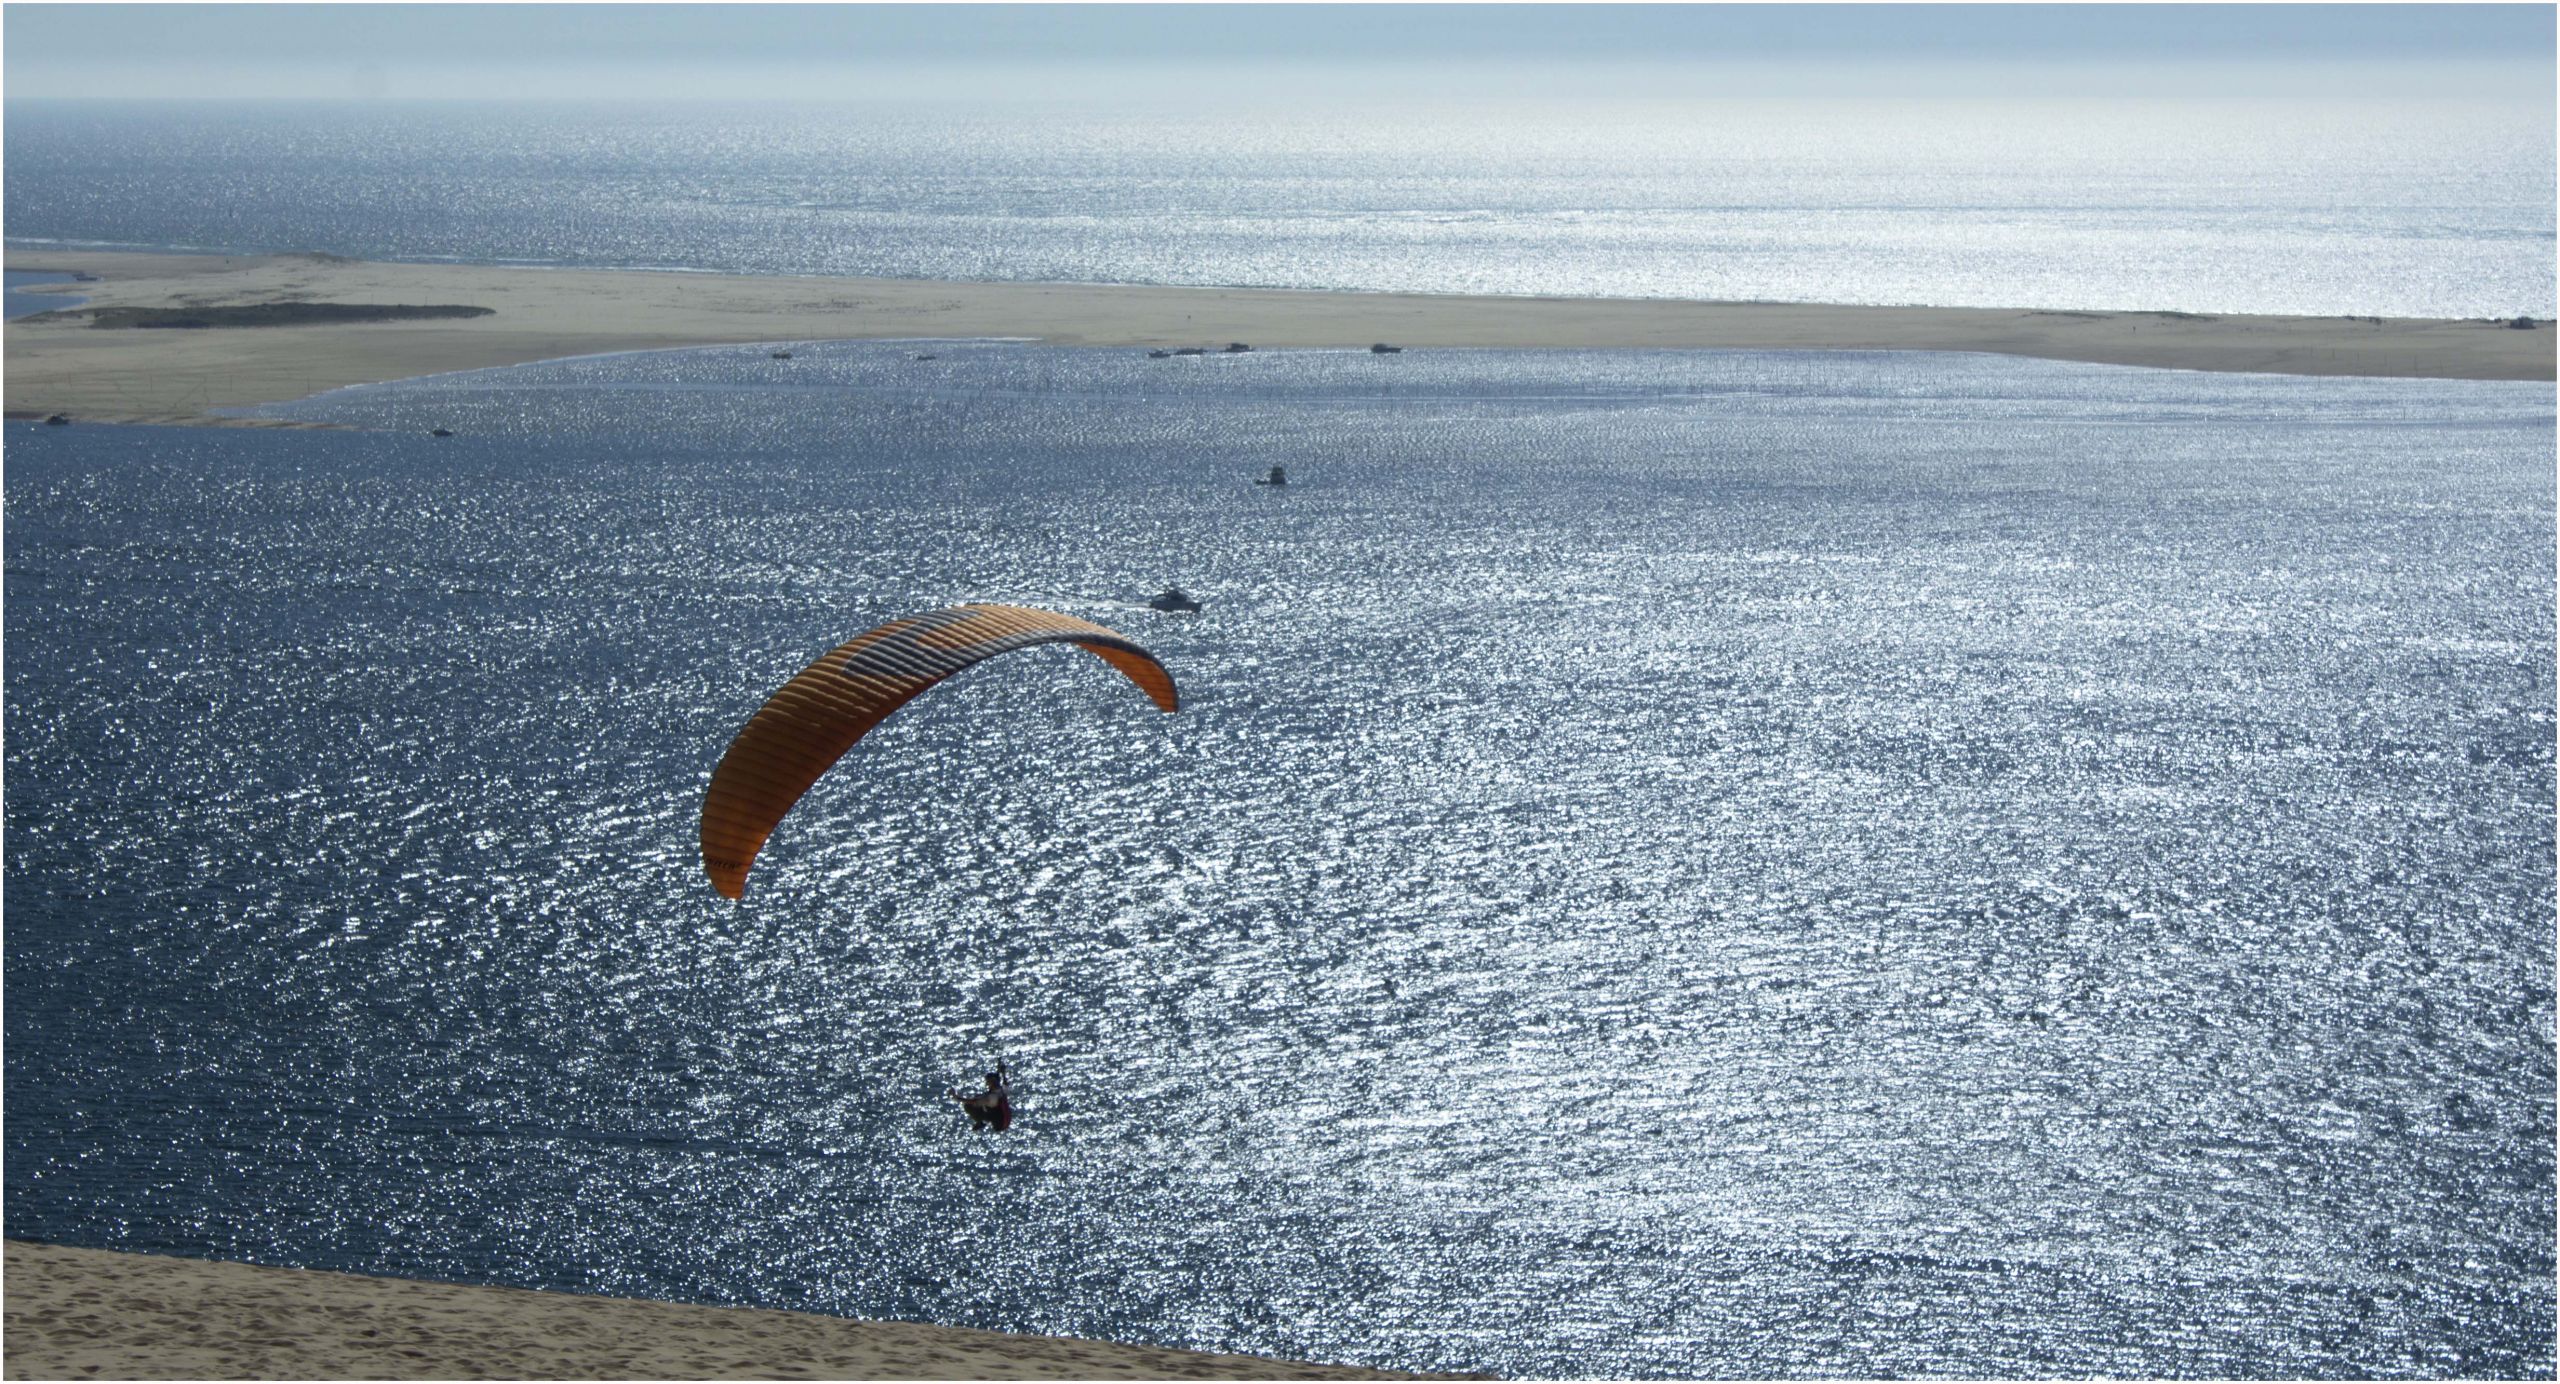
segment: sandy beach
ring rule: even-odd
[[[1339,293],[1106,285],[903,281],[361,262],[320,255],[237,257],[10,250],[8,268],[92,274],[96,280],[61,289],[88,298],[81,310],[9,321],[5,330],[5,407],[13,418],[63,413],[84,421],[210,423],[213,410],[289,401],[341,386],[594,353],[737,343],[926,337],[1025,337],[1056,344],[1125,348],[1250,343],[1258,347],[1567,347],[1974,351],[2131,366],[2292,374],[2547,381],[2554,378],[2553,324],[2522,331],[2484,320],[2378,319]],[[98,308],[203,307],[284,302],[481,306],[492,312],[469,319],[193,329],[94,329],[83,313]]]
[[[778,1311],[671,1304],[493,1287],[452,1285],[64,1247],[12,1240],[6,1244],[5,1377],[9,1379],[573,1379],[577,1378],[1048,1379],[1374,1379],[1434,1377],[1149,1347]]]

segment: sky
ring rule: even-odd
[[[1193,99],[1265,100],[1391,90],[1433,95],[2146,94],[2225,91],[2244,69],[2243,91],[2338,94],[2342,84],[2385,82],[2397,94],[2489,92],[2549,99],[2556,29],[2553,5],[1613,5],[1591,4],[691,5],[226,5],[8,3],[0,11],[0,88],[9,98],[591,98],[745,100],[1087,98],[1177,93]]]

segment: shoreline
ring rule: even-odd
[[[606,1378],[645,1379],[1379,1379],[1443,1377],[1175,1349],[757,1308],[704,1306],[491,1286],[441,1283],[64,1246],[12,1239],[5,1244],[5,1378],[225,1379]]]
[[[5,410],[13,418],[66,414],[78,421],[293,427],[290,423],[222,417],[214,410],[290,402],[334,388],[582,355],[720,345],[898,338],[1027,338],[1048,344],[1121,348],[1254,346],[1309,348],[1539,348],[1980,352],[2084,363],[2213,371],[2392,378],[2553,381],[2554,324],[2519,330],[2493,321],[1484,296],[1117,285],[749,276],[701,272],[370,262],[313,254],[241,256],[9,249],[7,268],[88,274],[82,305],[59,314],[12,318],[5,325]],[[273,303],[463,305],[493,309],[477,318],[244,327],[91,329],[85,314],[102,309],[180,310]]]

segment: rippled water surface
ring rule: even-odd
[[[995,343],[732,349],[594,359],[345,391],[284,411],[371,432],[8,427],[6,509],[6,1233],[91,1245],[1513,1375],[2546,1374],[2553,1368],[2553,417],[2548,387],[2190,375],[1944,355],[1310,352],[1167,361]],[[767,690],[875,620],[963,599],[1022,601],[1101,619],[1152,646],[1184,689],[1170,718],[1072,648],[1014,654],[928,694],[861,745],[781,829],[736,906],[714,896],[695,862],[695,813],[711,764]],[[1011,1135],[975,1138],[937,1093],[1004,1053],[1026,1095]],[[1143,607],[1168,582],[1204,599],[1197,617]]]
[[[2244,99],[1366,102],[1198,109],[808,107],[10,102],[7,114],[8,233],[12,244],[91,244],[804,274],[2207,312],[2551,317],[2554,310],[2554,149],[2550,100],[2485,90],[2479,100],[2405,100],[2368,87],[2321,99],[2259,100],[2245,69],[2223,79]]]

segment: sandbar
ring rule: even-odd
[[[455,1285],[10,1241],[6,1245],[5,1331],[0,1334],[6,1379],[1329,1379],[1441,1378],[1152,1347],[761,1309],[699,1306],[486,1286]]]
[[[82,308],[10,320],[5,326],[5,408],[12,418],[64,413],[82,421],[239,424],[213,411],[292,401],[342,386],[588,354],[711,345],[854,339],[1012,337],[1092,347],[1341,347],[1643,348],[1982,352],[2126,366],[2311,375],[2550,381],[2556,378],[2553,323],[2520,329],[2486,319],[2405,319],[1330,292],[1095,284],[925,281],[357,261],[324,254],[228,256],[10,249],[7,268],[91,274]],[[91,308],[182,308],[277,303],[474,304],[494,311],[468,319],[195,329],[93,329],[83,314]]]

